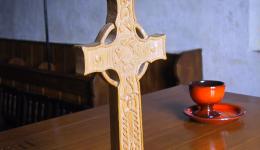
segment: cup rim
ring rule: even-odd
[[[189,86],[194,87],[212,87],[225,86],[225,83],[221,81],[213,80],[201,80],[197,81],[192,81],[189,85]]]

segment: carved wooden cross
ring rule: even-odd
[[[117,99],[110,99],[111,131],[111,145],[113,150],[117,149],[124,150],[143,150],[143,138],[142,115],[141,100],[140,85],[139,81],[144,74],[148,66],[148,62],[152,62],[158,59],[166,59],[165,44],[165,35],[158,35],[148,36],[137,22],[134,11],[134,0],[108,0],[108,8],[107,23],[100,32],[96,40],[96,43],[88,46],[83,47],[84,59],[85,63],[84,74],[85,75],[95,72],[101,72],[104,78],[112,85],[117,88]],[[113,70],[118,74],[118,79],[114,79],[109,76],[108,70]],[[105,42],[111,37],[114,37],[110,43]]]

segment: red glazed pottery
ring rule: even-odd
[[[224,96],[225,90],[225,86],[224,82],[218,81],[207,80],[203,81],[196,81],[192,82],[189,86],[190,95],[192,99],[199,107],[198,106],[199,109],[195,112],[197,116],[205,118],[213,118],[218,117],[221,115],[216,111],[214,109],[214,104],[220,103]]]
[[[214,118],[208,118],[197,116],[196,113],[200,109],[198,105],[196,105],[189,107],[184,110],[184,114],[191,118],[192,119],[196,121],[204,123],[217,124],[230,123],[228,122],[234,121],[238,119],[246,113],[245,109],[238,106],[232,104],[222,103],[220,104],[216,104],[213,106],[215,111],[219,112],[219,116]]]

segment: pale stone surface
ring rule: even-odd
[[[43,13],[43,1],[41,0],[0,0],[0,37],[5,38],[25,39],[32,40],[30,39],[40,40],[44,40],[45,38],[44,26]]]
[[[260,1],[258,0],[250,0],[250,6],[249,4],[250,9],[249,14],[249,24],[250,40],[249,47],[250,45],[250,50],[255,50],[259,51],[260,49]]]
[[[250,44],[252,40],[257,40],[260,35],[257,31],[259,24],[260,9],[255,4],[260,0],[164,0],[137,0],[136,5],[137,16],[140,23],[148,33],[166,33],[167,37],[167,51],[173,53],[189,49],[198,48],[203,48],[203,66],[205,79],[216,79],[225,81],[227,83],[228,91],[237,92],[250,95],[260,96],[260,54],[252,51],[254,49],[258,49],[258,45]],[[106,10],[106,0],[61,0],[49,0],[50,26],[50,39],[55,42],[82,43],[89,43],[93,41],[99,30],[105,22]],[[27,7],[28,0],[11,0],[0,0],[0,37],[6,37],[28,39],[44,40],[43,20],[42,13],[41,0],[32,0],[33,7]],[[256,9],[254,17],[251,15]],[[11,6],[14,2],[15,7]],[[11,8],[16,9],[11,11]]]

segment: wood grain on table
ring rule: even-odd
[[[143,114],[144,136],[144,149],[149,150],[196,149],[237,149],[241,150],[250,149],[250,150],[259,149],[260,145],[260,98],[237,94],[230,93],[226,93],[223,102],[230,103],[242,106],[247,110],[246,115],[238,121],[223,125],[211,125],[194,122],[189,120],[182,112],[184,108],[194,104],[190,98],[187,86],[179,86],[148,94],[143,96]],[[110,150],[109,113],[108,106],[103,106],[84,111],[45,121],[0,133],[0,149],[24,149],[47,150],[57,149],[68,150]]]

